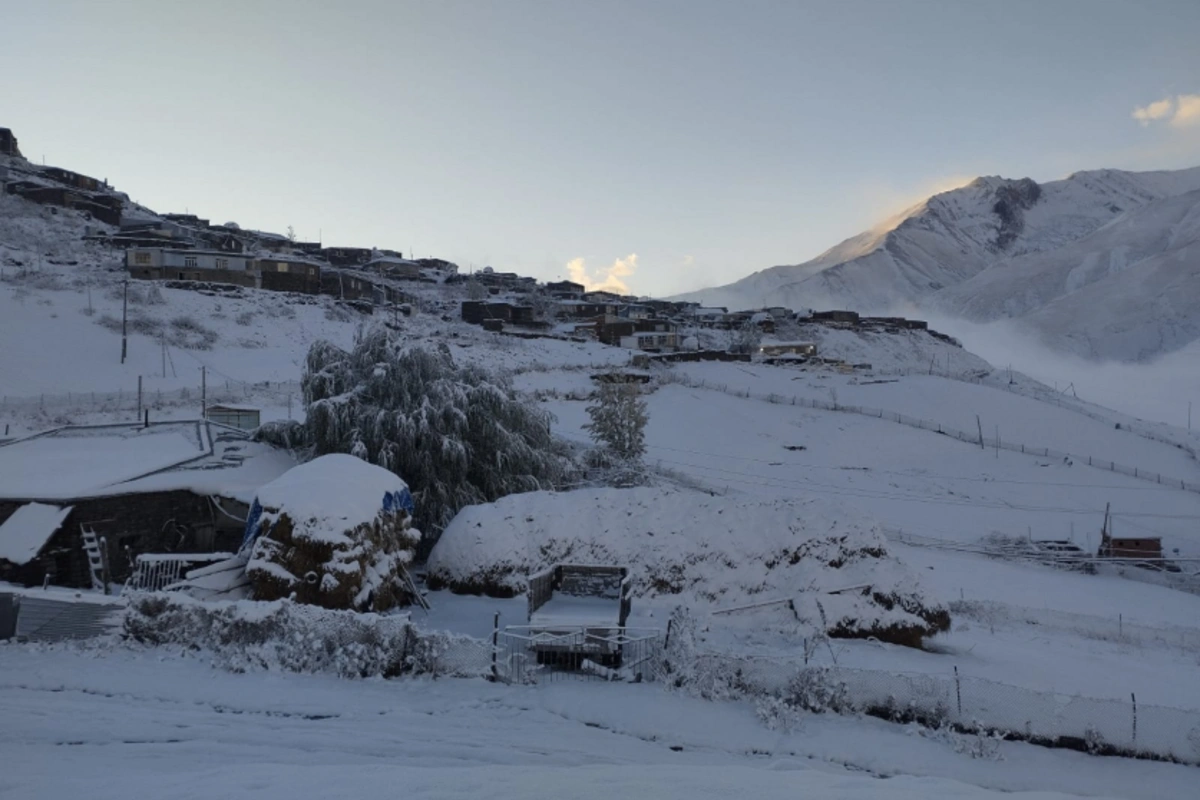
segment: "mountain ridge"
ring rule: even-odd
[[[979,316],[960,311],[956,304],[971,305],[954,293],[980,276],[1012,261],[1028,263],[1075,244],[1129,214],[1149,206],[1200,191],[1200,168],[1139,172],[1105,169],[1076,172],[1061,180],[1040,184],[1029,178],[1013,179],[983,175],[965,186],[933,195],[876,227],[841,242],[810,261],[761,270],[731,284],[678,296],[710,304],[752,308],[765,303],[799,308],[842,307],[873,313],[916,307],[929,308],[979,321]],[[1048,326],[1043,332],[1052,345],[1093,357],[1145,358],[1160,352],[1155,348],[1129,349],[1080,346],[1070,327]],[[1025,288],[1004,279],[1003,269],[986,279],[998,295]],[[1047,292],[1045,298],[1020,312],[1030,313],[1064,294]],[[1000,301],[1001,312],[988,315],[987,320],[1017,316]]]

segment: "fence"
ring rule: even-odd
[[[1044,548],[1038,542],[1019,537],[1002,537],[999,541],[985,538],[980,544],[914,534],[895,528],[885,527],[881,530],[888,538],[906,545],[969,553],[1007,560],[1041,564],[1059,568],[1086,572],[1090,574],[1108,574],[1200,595],[1200,557],[1146,558],[1099,556],[1080,551],[1073,552]]]
[[[878,375],[923,376],[929,375],[1003,390],[1014,394],[1043,402],[1049,402],[1062,408],[1108,424],[1115,422],[1110,416],[1094,411],[1087,407],[1087,402],[1076,397],[1074,402],[1064,401],[1062,392],[1046,388],[1043,392],[1015,381],[1003,382],[986,381],[991,372],[975,372],[957,373],[935,370],[909,370],[877,371]],[[1122,423],[1122,429],[1142,438],[1182,449],[1194,459],[1200,461],[1200,456],[1192,443],[1186,440],[1161,434],[1146,428],[1147,423],[1140,420]]]
[[[290,394],[299,404],[300,388],[297,382],[268,382],[253,384],[213,380],[203,388],[199,386],[174,389],[145,389],[140,396],[136,389],[107,392],[83,392],[47,393],[31,396],[0,396],[0,414],[21,412],[52,411],[57,413],[84,412],[116,413],[125,412],[135,413],[139,407],[139,398],[142,408],[174,406],[194,402],[198,412],[202,395],[209,405],[222,402],[236,402],[265,395],[285,404]]]
[[[905,674],[836,667],[807,667],[785,660],[706,654],[697,657],[690,679],[710,691],[721,684],[731,687],[732,693],[775,699],[777,712],[828,712],[869,715],[900,722],[916,721],[929,726],[1023,741],[1054,747],[1066,747],[1096,754],[1122,755],[1200,765],[1200,715],[1198,711],[1138,703],[1132,692],[1127,700],[1092,698],[1031,689],[957,674]]]
[[[663,648],[663,633],[657,629],[622,628],[611,631],[603,631],[575,628],[552,632],[520,626],[494,632],[494,659],[493,678],[511,684],[534,683],[569,678],[575,678],[639,682],[654,680],[658,674]]]
[[[233,558],[233,553],[198,553],[196,554],[142,554],[137,557],[134,570],[127,582],[127,588],[136,591],[158,591],[184,579],[189,571]]]
[[[1200,483],[1194,483],[1136,467],[1129,467],[1110,460],[1072,454],[1049,448],[1035,447],[959,430],[931,421],[874,408],[773,393],[758,394],[745,390],[732,390],[725,384],[714,384],[702,379],[674,375],[669,380],[691,387],[719,391],[735,396],[767,402],[871,417],[941,434],[982,448],[999,449],[1058,461],[1069,460],[1073,462],[1186,491],[1200,493]]]

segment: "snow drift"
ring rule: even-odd
[[[950,626],[946,609],[925,597],[914,575],[887,552],[885,540],[871,520],[818,498],[763,500],[711,496],[702,492],[639,488],[582,490],[564,493],[537,492],[509,496],[491,504],[466,507],[450,523],[429,558],[428,577],[431,587],[445,586],[457,592],[510,596],[526,591],[526,575],[560,562],[628,565],[635,580],[635,595],[645,598],[676,595],[681,603],[710,608],[791,597],[798,616],[836,636],[877,638],[910,645]]]

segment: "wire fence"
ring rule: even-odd
[[[719,687],[728,688],[728,694],[760,698],[760,714],[775,716],[812,712],[864,714],[898,722],[917,722],[931,727],[1073,749],[1097,754],[1122,755],[1200,765],[1200,711],[1139,703],[1132,692],[1127,699],[1104,699],[1037,690],[959,674],[915,674],[835,667],[808,667],[791,660],[703,653],[697,657],[687,679],[710,695],[720,696]]]
[[[208,405],[268,399],[273,403],[286,404],[291,397],[299,410],[301,393],[299,382],[273,382],[247,383],[221,380],[209,382],[206,386],[188,386],[172,389],[145,389],[140,392],[135,388],[113,392],[82,392],[50,393],[28,396],[0,396],[0,414],[24,414],[42,412],[58,414],[85,413],[128,413],[132,416],[141,410],[172,407],[194,403],[198,414],[202,399]]]
[[[972,433],[956,429],[938,422],[869,407],[775,393],[760,394],[745,390],[730,389],[728,385],[682,375],[672,375],[666,380],[690,387],[719,391],[734,396],[782,405],[787,405],[871,417],[933,432],[986,449],[1004,450],[1042,458],[1080,464],[1173,488],[1200,494],[1200,484],[1169,476],[1150,470],[1124,465],[1111,460],[1069,453],[1048,447],[1038,447],[987,436],[979,432]]]
[[[1107,424],[1114,424],[1113,418],[1090,408],[1087,402],[1077,397],[1066,399],[1064,392],[1046,390],[1040,391],[1014,380],[996,382],[987,380],[992,373],[975,371],[958,373],[934,369],[929,371],[908,369],[904,370],[876,371],[877,375],[918,376],[933,376],[1003,390],[1013,394],[1042,402],[1047,402],[1069,411],[1080,414]],[[1142,438],[1182,449],[1193,459],[1200,461],[1194,442],[1187,437],[1165,435],[1152,429],[1153,423],[1146,423],[1140,420],[1122,422],[1122,429]]]

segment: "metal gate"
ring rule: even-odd
[[[581,628],[556,630],[552,632],[523,626],[511,626],[496,633],[493,663],[493,674],[496,680],[511,683],[536,683],[564,679],[642,682],[656,680],[662,665],[663,635],[662,630],[625,628],[606,630]]]

